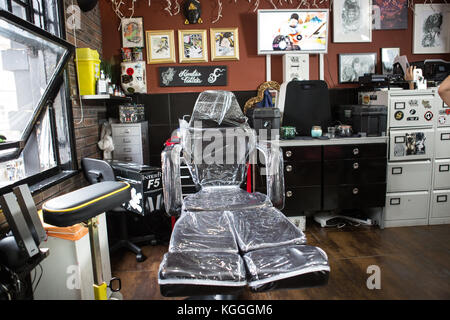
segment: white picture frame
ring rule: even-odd
[[[450,4],[416,4],[414,8],[413,25],[413,54],[437,54],[450,53]],[[439,15],[441,18],[441,22],[439,22]],[[439,33],[435,31],[439,29]]]
[[[141,47],[145,47],[144,35],[143,22],[143,17],[136,17],[134,18],[123,18],[121,28],[122,26],[122,47],[126,48]]]
[[[339,83],[357,83],[360,76],[364,76],[364,74],[369,73],[373,74],[377,72],[376,71],[377,53],[348,53],[344,54],[339,54]]]
[[[398,48],[381,48],[381,60],[382,74],[386,74],[385,75],[394,73],[393,72],[393,67],[394,59],[398,56],[400,56],[400,48],[396,47]]]
[[[333,43],[372,42],[372,0],[334,0],[333,5]]]

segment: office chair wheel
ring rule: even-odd
[[[136,258],[137,262],[141,262],[145,261],[147,257],[141,253],[137,254],[136,253]]]

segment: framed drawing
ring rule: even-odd
[[[374,74],[376,69],[377,53],[350,53],[348,54],[339,54],[339,83],[354,83],[358,82],[359,77],[367,73]]]
[[[433,54],[450,53],[450,4],[416,4],[415,6],[413,24],[413,54]]]
[[[178,30],[179,54],[179,63],[185,63],[208,62],[207,34],[207,30]]]
[[[394,1],[378,0],[373,0],[372,12],[373,26],[372,25],[373,30],[383,30],[404,29],[408,29],[408,0],[398,0]]]
[[[372,42],[372,9],[371,0],[335,0],[333,3],[333,20],[334,24],[333,37],[333,42],[337,43],[360,42]]]
[[[137,47],[144,47],[143,19],[141,16],[136,18],[122,18],[122,45],[124,48]]]
[[[400,48],[381,48],[381,56],[382,74],[392,74],[393,72],[393,67],[394,59],[398,56],[400,56]]]
[[[175,53],[174,32],[173,30],[146,30],[147,52],[147,64],[168,63],[175,63],[176,61]]]
[[[228,60],[239,60],[239,49],[238,28],[223,28],[219,29],[215,28],[210,28],[211,50],[211,61]]]

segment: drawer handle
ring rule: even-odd
[[[437,196],[437,201],[438,203],[447,202],[448,198],[447,200],[447,195],[441,195]]]
[[[442,141],[449,140],[450,140],[450,133],[442,133],[441,135],[441,139]]]
[[[356,155],[360,154],[359,153],[359,148],[354,148],[353,150],[353,154]]]
[[[392,175],[397,175],[402,174],[402,167],[396,167],[392,168]]]
[[[125,161],[132,161],[132,158],[127,157],[126,159],[125,157]]]
[[[359,163],[355,162],[353,165],[353,169],[355,169],[355,170],[359,168]]]
[[[131,132],[130,129],[126,129],[125,128],[124,133],[130,133]]]
[[[130,152],[133,150],[130,148],[124,148],[123,151],[126,152]]]
[[[290,151],[286,151],[285,155],[286,153],[286,157],[291,157],[292,156],[292,152]]]
[[[292,197],[293,196],[293,192],[291,191],[287,191],[286,194],[287,197]]]
[[[400,198],[391,198],[390,201],[390,205],[400,205],[401,201]]]
[[[354,188],[352,191],[354,195],[357,195],[359,193],[359,189],[358,188]]]
[[[123,141],[125,143],[129,143],[132,141],[130,139],[124,138]]]
[[[439,172],[446,172],[450,171],[450,165],[440,165],[439,168]]]
[[[286,167],[286,171],[289,172],[293,171],[291,170],[293,169],[291,165],[287,165]]]

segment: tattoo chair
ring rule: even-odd
[[[163,185],[166,212],[173,216],[179,216],[173,230],[168,251],[164,256],[159,268],[158,281],[163,296],[236,295],[247,286],[254,292],[310,287],[327,284],[329,272],[327,255],[319,248],[306,245],[306,236],[297,228],[278,210],[284,207],[284,186],[282,153],[276,142],[258,141],[254,130],[250,128],[234,95],[225,91],[206,91],[199,94],[189,123],[180,121],[181,143],[164,148],[162,155]],[[255,157],[257,149],[265,164],[267,187],[267,195],[247,192],[241,188],[246,176],[249,161]],[[180,177],[180,153],[183,155],[194,182],[201,190],[182,199]]]

